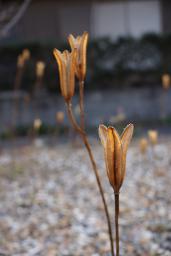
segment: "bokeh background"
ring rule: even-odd
[[[96,126],[103,120],[113,120],[115,115],[122,114],[125,118],[140,122],[160,122],[163,117],[168,123],[171,110],[169,102],[170,98],[170,91],[163,92],[162,83],[162,75],[171,73],[170,26],[170,6],[169,1],[159,1],[90,1],[86,2],[72,1],[65,1],[61,3],[57,1],[27,1],[22,5],[22,1],[1,1],[1,38],[0,42],[1,60],[0,76],[1,86],[1,106],[3,110],[1,116],[1,127],[9,126],[12,116],[7,114],[12,110],[13,97],[11,92],[14,90],[17,73],[17,59],[24,49],[29,49],[30,57],[26,63],[18,87],[20,92],[19,109],[20,117],[17,121],[17,127],[29,126],[34,120],[34,112],[38,112],[41,119],[46,125],[55,125],[54,117],[57,109],[64,111],[64,105],[59,96],[59,83],[57,66],[51,51],[55,47],[62,50],[68,48],[67,37],[72,32],[75,36],[88,30],[90,36],[88,54],[88,68],[86,82],[87,104],[87,113],[91,112],[91,116],[87,114],[87,121],[90,126]],[[43,61],[46,66],[42,83],[43,90],[46,95],[42,107],[36,106],[27,108],[24,103],[25,96],[33,93],[36,82],[36,65],[37,61]],[[37,100],[34,105],[39,105]]]
[[[121,198],[121,255],[137,255],[144,256],[171,255],[171,189],[171,158],[170,154],[171,144],[171,41],[171,2],[167,0],[79,0],[0,0],[0,255],[57,255],[61,256],[68,255],[110,255],[110,250],[103,210],[90,164],[79,138],[70,126],[66,113],[64,101],[60,94],[58,67],[52,53],[55,47],[61,50],[69,49],[67,38],[71,32],[74,36],[80,35],[86,30],[89,34],[89,39],[87,55],[87,72],[85,84],[85,107],[86,127],[100,171],[111,213],[113,215],[113,197],[112,190],[106,178],[102,148],[99,143],[97,128],[100,123],[115,126],[120,132],[128,122],[134,123],[135,127],[134,137],[128,157],[128,172]],[[73,102],[75,116],[79,119],[78,90],[77,85]]]

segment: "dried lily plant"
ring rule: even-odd
[[[164,90],[168,90],[170,87],[171,82],[171,78],[169,74],[163,74],[162,77],[162,86]]]
[[[140,138],[139,146],[141,154],[143,155],[147,152],[148,146],[148,140],[146,138],[142,138],[141,140]]]
[[[107,220],[109,237],[110,241],[111,248],[111,252],[112,256],[115,256],[114,249],[112,231],[110,218],[108,209],[105,197],[103,188],[101,182],[100,177],[91,147],[85,130],[84,119],[84,82],[86,74],[86,57],[88,37],[88,33],[84,32],[82,36],[74,38],[71,34],[68,39],[71,46],[71,52],[67,51],[61,52],[54,48],[54,55],[58,65],[59,72],[61,93],[65,101],[67,109],[69,119],[72,125],[75,130],[81,137],[89,156],[93,169],[95,176],[104,207],[105,212]],[[76,120],[73,109],[72,104],[72,97],[74,96],[75,88],[75,77],[77,77],[79,81],[79,90],[80,100],[79,104],[80,108],[80,125]]]
[[[57,128],[55,133],[57,136],[61,133],[59,132],[62,132],[62,128],[64,128],[63,124],[64,126],[64,121],[65,115],[63,111],[57,111],[56,114],[55,118],[56,116],[56,128]]]
[[[64,121],[65,116],[63,111],[59,111],[57,112],[56,113],[56,120],[57,124],[60,124],[61,125]]]
[[[33,128],[35,132],[39,132],[40,129],[42,125],[42,123],[41,119],[38,118],[34,120],[33,124]]]
[[[20,55],[18,56],[17,61],[17,70],[15,79],[14,90],[16,90],[20,89],[21,84],[24,72],[25,65],[26,63],[30,58],[30,51],[28,49],[24,49]]]
[[[69,119],[74,129],[79,133],[86,148],[90,159],[92,164],[93,169],[104,207],[105,212],[107,220],[111,249],[111,255],[115,256],[113,238],[110,218],[108,208],[104,194],[104,191],[101,182],[99,173],[97,167],[87,135],[85,130],[84,117],[84,82],[86,74],[86,57],[88,37],[88,33],[84,32],[82,36],[75,38],[71,35],[68,38],[71,48],[71,52],[67,51],[61,52],[54,48],[54,55],[56,60],[58,64],[59,72],[61,93],[65,100]],[[119,213],[119,195],[120,189],[124,180],[126,169],[126,157],[129,143],[132,137],[133,131],[133,125],[129,124],[125,129],[123,133],[120,138],[117,132],[112,126],[108,128],[103,125],[100,125],[99,130],[99,134],[102,144],[104,148],[107,173],[110,183],[113,188],[115,197],[115,217],[116,239],[116,256],[119,256],[119,227],[118,223]],[[72,105],[72,97],[74,96],[75,88],[75,77],[77,77],[79,81],[79,90],[80,102],[79,106],[80,110],[80,125],[76,120]]]
[[[152,164],[154,167],[155,170],[157,168],[156,163],[157,157],[158,159],[156,152],[155,147],[158,143],[158,139],[159,135],[157,130],[148,130],[148,132],[147,132],[150,148],[150,154],[151,152],[150,156]]]
[[[72,51],[77,50],[76,59],[75,72],[77,77],[79,81],[80,102],[80,107],[81,123],[81,127],[84,128],[84,103],[83,105],[84,99],[84,84],[86,73],[86,66],[87,60],[86,56],[88,39],[88,33],[86,32],[84,32],[82,36],[79,36],[75,38],[73,35],[69,35],[68,40],[71,47]]]
[[[149,130],[148,132],[148,136],[150,143],[153,147],[158,143],[158,131],[154,130]]]
[[[165,119],[166,118],[168,114],[167,112],[168,98],[168,92],[170,88],[171,84],[171,78],[170,74],[164,73],[166,74],[163,74],[161,78],[162,84],[162,90],[163,88],[161,95],[161,114],[163,119]]]
[[[36,64],[36,86],[34,87],[39,88],[41,88],[43,82],[43,78],[45,70],[46,64],[42,61],[38,61]]]
[[[34,118],[32,130],[32,135],[31,133],[33,141],[35,141],[39,134],[40,130],[42,126],[42,120],[40,118],[36,118],[35,120]]]
[[[17,59],[17,67],[15,79],[14,86],[14,90],[15,94],[19,89],[20,91],[22,81],[25,68],[27,62],[30,58],[30,53],[29,49],[24,49],[21,54],[20,53]],[[13,129],[16,125],[18,116],[19,100],[18,95],[15,95],[14,102],[14,106],[13,110],[12,119]]]
[[[124,130],[121,136],[120,137],[118,133],[114,127],[111,127],[107,128],[106,126],[102,125],[99,126],[99,136],[101,140],[102,145],[104,149],[105,160],[108,179],[114,191],[115,207],[115,220],[116,242],[116,256],[119,256],[119,227],[118,223],[119,215],[119,196],[120,190],[124,180],[126,171],[126,159],[128,147],[132,137],[134,128],[132,124],[129,124]]]

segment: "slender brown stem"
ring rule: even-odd
[[[83,129],[85,128],[84,115],[84,81],[79,81],[79,89],[80,103],[79,101],[80,109],[80,118],[81,128]]]
[[[115,222],[116,238],[116,256],[119,256],[119,227],[118,223],[119,217],[119,193],[115,193]]]
[[[100,179],[99,173],[94,158],[89,142],[86,134],[84,130],[82,130],[75,120],[72,109],[72,106],[70,102],[68,102],[67,105],[67,109],[69,118],[71,123],[75,129],[80,135],[83,141],[88,153],[93,169],[96,179],[99,190],[102,200],[104,207],[106,217],[108,226],[108,230],[111,247],[111,252],[112,256],[115,256],[114,250],[113,239],[111,224],[109,213],[105,197],[104,198],[104,193]]]
[[[17,72],[14,85],[14,91],[19,90],[21,86],[22,79],[24,70],[24,67],[19,67],[17,70]]]
[[[167,89],[163,89],[161,97],[162,97],[161,100],[161,110],[162,118],[165,119],[166,119],[168,114],[167,110],[168,100],[168,90]]]
[[[67,108],[68,116],[71,123],[74,128],[81,136],[85,133],[80,127],[77,123],[73,114],[72,107],[72,106],[71,102],[67,102],[66,104]]]
[[[23,75],[23,71],[24,69],[23,67],[19,67],[17,70],[17,72],[14,85],[14,93],[18,92],[21,86],[22,79]],[[18,114],[19,100],[19,99],[17,94],[13,96],[15,97],[14,100],[14,107],[12,117],[12,122],[13,128],[14,130],[17,123]]]
[[[111,245],[111,252],[113,256],[114,256],[114,251],[113,238],[111,224],[110,218],[107,205],[104,195],[104,193],[101,183],[99,175],[95,161],[92,153],[90,145],[88,141],[87,136],[84,136],[84,143],[89,155],[93,168],[96,178],[97,183],[99,188],[100,193],[103,203],[106,216],[108,227],[109,236]]]

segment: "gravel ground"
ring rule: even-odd
[[[110,248],[107,231],[106,221],[103,208],[89,160],[84,149],[78,146],[58,143],[54,147],[39,142],[38,145],[22,146],[12,150],[8,149],[1,150],[0,159],[0,255],[26,256],[87,256],[110,255]],[[171,250],[171,145],[168,137],[153,149],[149,148],[145,155],[139,154],[138,142],[134,141],[129,150],[127,160],[127,175],[120,195],[120,214],[121,256],[160,256],[171,256]],[[98,165],[112,219],[114,215],[113,193],[106,177],[102,148],[97,141],[92,140],[93,148]]]

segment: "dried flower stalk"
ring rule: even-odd
[[[46,65],[45,64],[43,61],[38,61],[36,64],[36,75],[38,78],[43,77]]]
[[[15,92],[19,90],[21,86],[23,76],[24,72],[24,68],[27,61],[29,60],[30,56],[30,51],[28,49],[24,49],[21,54],[18,55],[17,62],[17,68],[15,80],[14,85],[14,90]],[[17,125],[16,124],[16,122],[18,114],[18,98],[16,94],[15,102],[14,103],[13,116],[12,120],[13,118],[13,126]]]
[[[41,119],[35,119],[33,125],[34,130],[37,132],[39,131],[42,125],[42,123]]]
[[[38,88],[40,89],[42,87],[43,83],[43,79],[45,71],[46,65],[43,61],[38,61],[36,64],[36,81],[35,88],[38,89]]]
[[[56,122],[59,124],[63,123],[64,119],[65,115],[64,117],[64,112],[62,111],[58,111],[56,114]]]
[[[88,34],[87,32],[84,32],[82,36],[79,36],[75,38],[72,34],[69,35],[68,40],[72,50],[73,52],[76,48],[77,52],[76,57],[76,62],[75,64],[76,68],[75,73],[76,71],[76,75],[79,81],[83,81],[85,80],[86,72],[86,64],[87,60],[86,56],[87,52]]]
[[[116,239],[116,256],[119,256],[119,227],[118,223],[119,215],[119,197],[120,189],[123,183],[125,177],[126,169],[126,158],[128,147],[132,137],[134,128],[132,124],[129,124],[124,130],[120,138],[119,134],[118,134],[114,127],[111,127],[107,128],[106,126],[102,125],[99,126],[99,136],[104,149],[105,160],[106,166],[107,175],[110,183],[114,191],[115,207],[115,217]]]
[[[148,142],[146,138],[142,138],[139,143],[140,150],[141,154],[145,154],[147,150],[148,146]]]
[[[55,49],[54,50],[54,55],[58,64],[60,80],[60,83],[61,93],[64,98],[66,102],[69,102],[73,96],[75,91],[75,65],[76,51],[72,51],[70,54],[70,52],[66,50],[62,53],[59,50]]]
[[[155,130],[149,130],[148,133],[149,140],[152,146],[155,146],[158,142],[158,132]]]
[[[31,54],[30,53],[29,49],[24,49],[22,53],[23,58],[25,62],[30,59]]]
[[[30,56],[30,51],[28,49],[24,49],[22,53],[18,56],[17,61],[17,71],[15,80],[14,89],[14,90],[18,90],[20,88],[23,75],[25,63],[29,60]]]
[[[170,86],[171,82],[171,78],[169,74],[163,74],[162,77],[162,83],[163,89],[168,90]]]
[[[113,238],[111,224],[109,213],[105,197],[104,198],[104,193],[100,178],[96,163],[91,149],[90,144],[88,140],[86,132],[78,125],[73,114],[71,102],[66,102],[68,114],[70,121],[75,130],[79,133],[87,150],[88,154],[92,164],[93,170],[95,175],[99,190],[102,200],[104,207],[105,212],[107,220],[109,236],[110,239],[111,251],[112,256],[116,255],[114,253],[114,251]]]
[[[168,113],[167,114],[168,96],[168,91],[170,87],[171,83],[171,76],[169,74],[165,73],[166,74],[163,74],[161,78],[162,82],[162,86],[163,90],[161,96],[161,114],[163,119],[165,119],[166,118]]]
[[[86,33],[85,31],[82,36],[79,36],[75,38],[72,34],[69,35],[68,40],[72,50],[73,52],[75,48],[76,50],[76,54],[77,52],[75,65],[76,69],[75,68],[76,75],[79,81],[79,85],[80,103],[79,101],[80,111],[81,126],[83,129],[85,125],[84,116],[84,87],[86,72],[87,54],[88,35],[87,31]]]
[[[84,109],[83,105],[84,97],[84,82],[86,71],[86,50],[87,46],[88,34],[85,32],[82,37],[78,37],[75,39],[71,34],[69,37],[69,41],[72,49],[71,53],[65,51],[62,53],[56,49],[54,51],[54,55],[58,64],[60,80],[61,93],[65,100],[69,118],[71,123],[75,130],[79,133],[86,148],[92,165],[95,176],[104,207],[105,212],[107,220],[109,236],[110,240],[111,248],[111,252],[112,256],[114,256],[114,249],[112,232],[110,218],[101,182],[96,163],[90,146],[84,126]],[[81,125],[78,124],[73,113],[71,100],[74,94],[75,88],[75,74],[79,80],[80,94],[80,105]]]

